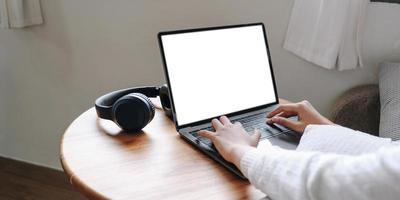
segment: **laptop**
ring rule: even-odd
[[[219,27],[200,28],[196,29],[160,32],[158,37],[170,98],[175,126],[177,131],[183,138],[240,177],[245,178],[235,166],[222,158],[209,139],[199,136],[198,131],[203,129],[212,130],[211,119],[225,115],[233,122],[239,121],[250,135],[256,127],[261,133],[260,145],[268,140],[273,144],[288,149],[295,149],[299,140],[295,132],[281,126],[266,124],[266,114],[276,107],[278,103],[278,95],[272,67],[266,32],[263,23],[254,23]]]

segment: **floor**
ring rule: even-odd
[[[45,200],[49,199],[54,200],[81,200],[85,198],[75,190],[73,188],[68,182],[63,172],[48,168],[38,166],[22,162],[0,157],[0,200]]]

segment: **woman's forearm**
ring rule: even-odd
[[[400,147],[389,147],[383,148],[377,152],[357,156],[353,156],[313,152],[302,152],[286,150],[275,147],[269,147],[262,151],[253,149],[246,152],[241,160],[240,167],[243,173],[255,187],[259,189],[268,195],[273,199],[345,199],[397,199],[400,195],[400,186],[399,188],[400,178]]]

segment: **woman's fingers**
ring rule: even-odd
[[[283,104],[276,107],[276,108],[269,113],[267,114],[267,118],[270,118],[279,114],[283,112],[292,113],[297,114],[298,112],[298,104]]]
[[[270,123],[275,123],[281,125],[298,132],[301,132],[302,128],[302,123],[298,121],[289,120],[289,119],[282,117],[274,117],[268,120],[270,120]]]
[[[200,130],[198,133],[200,136],[205,137],[211,140],[214,140],[216,136],[216,133],[214,132],[209,131],[205,130]]]
[[[242,124],[238,121],[237,120],[234,124],[238,126],[242,126]]]
[[[254,134],[251,135],[252,142],[252,146],[257,147],[259,141],[261,137],[261,133],[258,129],[254,129]]]
[[[288,112],[284,111],[286,112],[282,112],[272,117],[282,117],[287,118],[298,115],[298,113],[292,112]],[[267,118],[266,121],[268,123],[272,123],[271,120],[271,118]]]
[[[232,125],[231,121],[225,116],[221,116],[220,118],[220,122],[224,125]]]
[[[276,115],[276,116],[288,118],[294,116],[295,116],[299,113],[291,112],[283,112]]]
[[[218,119],[214,119],[210,122],[212,122],[212,126],[213,126],[215,130],[217,130],[223,127],[223,125]]]

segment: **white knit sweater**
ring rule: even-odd
[[[357,200],[382,199],[388,200],[395,199],[400,199],[400,145],[394,143],[389,139],[380,138],[339,126],[319,125],[308,125],[296,151],[285,150],[275,146],[269,146],[262,149],[258,148],[246,152],[241,161],[240,169],[253,185],[274,200],[305,199],[330,199],[334,200],[343,199]]]

